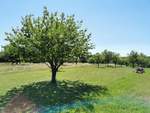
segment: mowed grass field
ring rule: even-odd
[[[81,64],[68,66],[62,66],[57,75],[57,80],[59,81],[57,86],[53,86],[47,81],[50,81],[51,74],[49,69],[46,65],[42,64],[30,64],[20,65],[0,64],[0,102],[1,107],[5,105],[5,106],[9,106],[8,109],[12,108],[8,105],[12,101],[16,101],[12,99],[19,93],[24,94],[32,105],[36,105],[29,110],[28,111],[29,113],[33,111],[32,108],[36,108],[34,112],[47,113],[150,113],[150,69],[145,69],[146,73],[142,74],[136,74],[134,69],[127,67],[117,67],[119,68],[103,67],[99,68],[95,65],[85,65]],[[18,90],[13,94],[15,86]],[[9,97],[8,100],[4,98]],[[24,112],[20,110],[19,113]],[[12,94],[14,96],[9,96]],[[37,108],[41,108],[37,110]],[[22,109],[18,108],[16,109]]]

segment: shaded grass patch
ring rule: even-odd
[[[41,108],[49,106],[62,106],[66,104],[70,104],[76,102],[78,102],[90,99],[91,100],[96,97],[102,95],[107,94],[108,92],[107,88],[102,86],[94,85],[90,85],[82,82],[76,81],[59,81],[57,84],[57,85],[52,84],[48,81],[42,81],[44,82],[39,82],[27,85],[24,85],[19,88],[15,88],[7,92],[6,95],[0,97],[0,107],[2,108],[16,95],[20,94],[26,97],[35,104],[36,104],[37,108]],[[93,106],[91,103],[86,109],[88,109],[92,110]],[[92,107],[89,107],[90,106]]]

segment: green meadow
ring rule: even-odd
[[[137,74],[133,68],[125,67],[116,67],[118,68],[110,67],[106,67],[102,66],[98,69],[96,65],[83,64],[71,65],[66,65],[61,67],[58,73],[57,78],[57,86],[55,86],[49,82],[51,77],[49,68],[44,64],[25,64],[20,65],[0,64],[0,106],[2,112],[9,112],[9,111],[13,103],[13,109],[20,113],[24,112],[27,113],[37,112],[42,113],[150,113],[150,69],[145,69],[146,72],[143,74]],[[21,97],[20,95],[26,98],[29,101],[25,104],[31,104],[23,107],[23,111],[18,105],[15,109],[15,102],[17,106],[18,100],[15,100],[15,96]],[[21,105],[21,98],[18,103]]]

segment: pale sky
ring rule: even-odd
[[[92,41],[95,45],[95,49],[91,51],[94,53],[103,51],[105,49],[111,50],[115,52],[121,53],[121,55],[125,55],[132,50],[137,50],[135,51],[146,53],[144,54],[150,55],[150,44],[149,46],[150,40],[150,0],[1,0],[0,9],[0,15],[1,19],[0,24],[1,28],[0,29],[0,46],[7,44],[4,40],[5,38],[4,32],[9,32],[11,29],[11,27],[15,27],[20,25],[20,21],[22,16],[29,14],[33,14],[37,16],[41,15],[44,6],[47,6],[50,12],[58,11],[59,12],[63,12],[69,15],[74,13],[78,21],[79,20],[83,20],[85,27],[89,29],[87,30],[92,33]]]

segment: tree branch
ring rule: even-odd
[[[50,64],[47,62],[45,62],[46,65],[50,68],[51,68]]]

